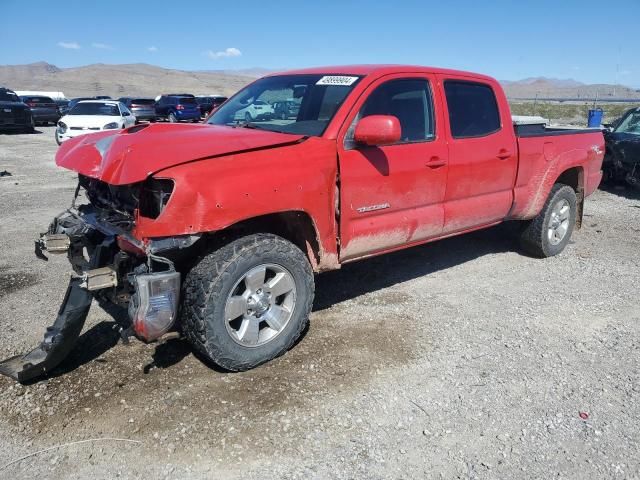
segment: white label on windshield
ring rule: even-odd
[[[329,85],[348,86],[352,85],[358,78],[353,76],[324,76],[319,80],[317,81],[316,85]]]

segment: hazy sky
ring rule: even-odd
[[[99,63],[149,63],[177,69],[235,69],[255,67],[280,68],[357,63],[404,63],[457,68],[490,74],[500,79],[519,79],[532,76],[571,78],[590,83],[620,83],[640,87],[640,42],[637,35],[640,16],[640,0],[596,1],[555,0],[515,1],[396,1],[391,2],[278,0],[152,2],[111,0],[105,1],[0,0],[3,21],[0,30],[0,64],[21,64],[44,60],[62,67]]]

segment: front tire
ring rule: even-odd
[[[248,112],[246,112],[244,117],[246,122],[249,123],[253,121],[253,119],[250,113]]]
[[[528,222],[521,234],[521,246],[529,254],[542,258],[554,256],[562,252],[570,240],[576,222],[577,206],[577,199],[575,191],[569,186],[562,184],[554,184],[542,210],[537,216]]]
[[[289,241],[272,234],[255,234],[238,239],[207,255],[188,273],[183,286],[183,300],[181,312],[182,330],[196,351],[208,360],[229,371],[244,371],[255,367],[281,355],[289,349],[300,336],[307,324],[314,296],[314,281],[311,267],[304,253]]]

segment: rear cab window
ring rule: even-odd
[[[501,121],[496,96],[491,86],[480,82],[457,80],[445,80],[444,87],[449,117],[449,121],[452,137],[457,139],[481,137],[497,132],[501,129]]]

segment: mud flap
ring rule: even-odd
[[[16,356],[0,362],[0,373],[23,383],[49,372],[54,368],[66,357],[73,347],[82,330],[91,305],[92,297],[91,293],[80,286],[82,279],[73,277],[70,281],[63,301],[54,324],[48,327],[42,342],[37,348],[22,356]]]

